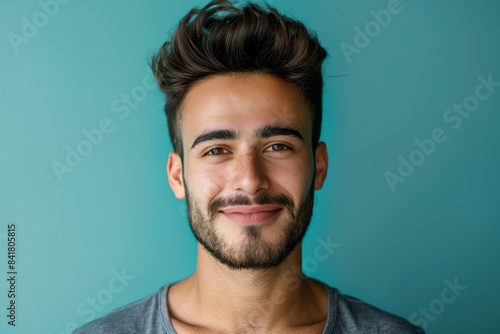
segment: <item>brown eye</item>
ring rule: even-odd
[[[279,152],[280,151],[284,151],[289,149],[289,147],[283,144],[273,144],[265,151],[275,151]]]
[[[214,148],[210,150],[207,153],[207,155],[221,155],[227,152],[228,151],[222,148]]]

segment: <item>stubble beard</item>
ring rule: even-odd
[[[312,216],[314,201],[314,189],[312,185],[304,198],[296,208],[292,198],[286,195],[275,195],[263,194],[251,199],[246,196],[241,195],[229,198],[216,198],[210,203],[208,212],[204,213],[200,204],[190,196],[186,188],[186,200],[189,224],[192,232],[200,244],[217,260],[233,269],[268,269],[276,267],[289,255],[302,240],[310,224]],[[279,238],[274,242],[265,241],[262,235],[262,226],[251,225],[243,227],[244,241],[237,245],[229,244],[216,229],[215,220],[218,214],[220,215],[219,209],[226,206],[239,205],[249,205],[254,204],[260,205],[269,204],[281,206],[286,220],[285,228]]]

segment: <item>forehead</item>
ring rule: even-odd
[[[295,87],[272,75],[258,73],[260,74],[233,74],[215,75],[199,81],[193,85],[187,93],[180,109],[181,115],[181,129],[184,145],[189,145],[189,142],[199,134],[205,131],[221,129],[231,129],[243,134],[252,133],[255,129],[269,125],[292,127],[301,133],[306,142],[310,142],[312,127],[311,112],[303,93]]]

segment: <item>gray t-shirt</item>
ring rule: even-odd
[[[328,316],[326,326],[322,334],[339,334],[343,333],[354,334],[358,333],[367,334],[383,333],[388,334],[420,334],[425,333],[422,329],[413,325],[403,318],[386,312],[352,297],[341,294],[338,290],[323,283],[328,292]],[[137,333],[146,334],[172,334],[176,333],[171,323],[167,307],[167,292],[170,284],[161,288],[152,295],[134,303],[111,312],[106,316],[86,324],[72,333],[74,334],[133,334]]]

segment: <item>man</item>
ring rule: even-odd
[[[324,283],[307,277],[301,272],[301,242],[311,220],[314,191],[321,188],[327,173],[328,157],[325,143],[319,141],[322,115],[322,63],[327,54],[318,41],[301,23],[280,15],[275,9],[249,4],[241,8],[228,1],[211,1],[202,10],[192,10],[181,21],[170,42],[165,43],[153,60],[152,67],[161,89],[167,96],[165,110],[174,151],[170,153],[167,168],[169,183],[176,197],[187,201],[189,224],[198,242],[197,268],[195,273],[185,279],[164,287],[151,296],[109,314],[84,326],[74,333],[370,333],[418,333],[419,329],[403,319],[347,296]]]

